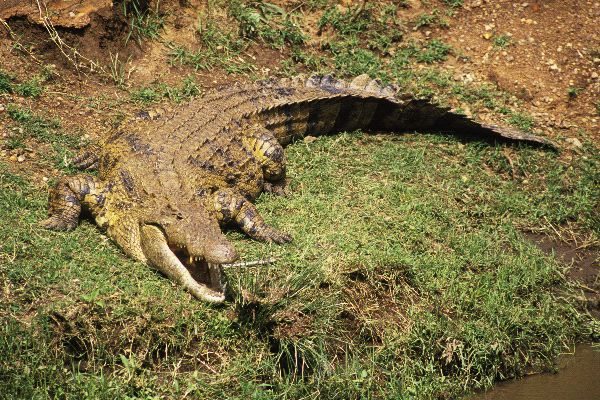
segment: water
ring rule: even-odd
[[[600,348],[595,350],[589,345],[578,345],[574,355],[561,357],[559,364],[560,368],[558,373],[533,375],[520,380],[502,382],[488,392],[469,398],[473,400],[600,400]]]

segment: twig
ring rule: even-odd
[[[47,31],[51,39],[63,55],[75,68],[79,74],[81,67],[86,67],[91,72],[97,71],[105,75],[109,75],[105,69],[97,62],[82,55],[78,50],[64,42],[48,16],[48,12],[44,4],[43,8],[39,0],[36,1],[39,13],[39,18]],[[90,65],[85,64],[77,60],[81,60]]]
[[[276,260],[273,258],[269,258],[267,259],[252,261],[242,261],[233,263],[223,264],[221,265],[225,268],[238,267],[247,267],[265,265],[273,264]]]

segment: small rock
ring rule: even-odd
[[[304,137],[303,141],[306,143],[311,143],[317,140],[317,137],[313,136],[309,136],[311,135]]]
[[[69,17],[73,18],[77,15],[72,11],[68,13]]]
[[[5,110],[5,106],[2,104],[0,104],[0,112],[4,111]]]
[[[483,34],[483,38],[487,40],[491,39],[492,37],[492,33],[488,32],[486,32]]]
[[[49,178],[45,176],[43,177],[42,178],[43,183],[44,182],[48,182]]]
[[[20,162],[24,162],[26,158],[24,154],[17,157],[17,162],[22,163]]]
[[[599,78],[599,74],[597,72],[593,72],[591,75],[592,80],[593,79],[597,79]]]
[[[570,144],[572,148],[582,148],[583,146],[579,139],[575,138],[567,138],[565,141]]]

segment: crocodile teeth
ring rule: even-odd
[[[218,287],[223,292],[223,288],[221,280],[221,275],[220,264],[210,263],[208,263],[209,274],[212,284],[214,287]]]
[[[189,262],[191,265],[194,261],[194,259],[191,255],[189,258]]]

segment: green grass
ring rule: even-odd
[[[0,93],[15,94],[25,97],[38,98],[43,92],[43,87],[42,85],[43,77],[34,77],[22,83],[17,83],[15,78],[0,68]]]
[[[506,48],[511,45],[512,41],[512,40],[511,36],[507,35],[497,35],[499,36],[494,36],[492,40],[493,45],[498,48]]]
[[[458,398],[469,391],[487,388],[496,380],[552,368],[555,356],[578,340],[600,340],[600,326],[578,310],[577,290],[565,279],[565,267],[524,238],[523,230],[568,226],[599,240],[600,152],[592,143],[585,143],[577,157],[568,162],[559,154],[526,147],[493,146],[436,135],[367,135],[357,132],[295,143],[286,150],[292,194],[287,198],[263,195],[256,203],[268,222],[293,234],[295,242],[281,247],[257,243],[234,231],[227,234],[246,261],[274,256],[279,262],[269,267],[228,269],[230,296],[223,306],[211,306],[194,300],[180,288],[142,264],[129,260],[87,220],[71,233],[41,230],[36,223],[45,217],[46,191],[0,162],[0,391],[5,398],[126,399],[189,398],[274,399],[322,398],[341,399],[413,399]],[[464,84],[434,65],[453,53],[443,41],[403,42],[405,27],[394,16],[398,1],[341,10],[324,0],[305,1],[311,12],[322,12],[321,29],[332,34],[318,50],[289,36],[298,15],[265,2],[241,1],[231,3],[212,1],[198,20],[198,47],[188,49],[171,43],[171,63],[201,70],[220,68],[231,73],[253,74],[256,68],[244,55],[253,41],[290,51],[281,74],[294,74],[302,70],[350,76],[364,73],[399,84],[403,90],[444,103],[453,97],[475,110],[485,109],[504,116],[506,122],[528,131],[535,127],[533,118],[515,107],[509,95],[488,84]],[[13,104],[8,107],[9,147],[50,146],[42,161],[70,172],[64,157],[80,145],[78,138],[61,130],[60,123]],[[147,104],[165,100],[180,101],[198,94],[198,84],[189,76],[178,87],[161,84],[130,90],[130,101]],[[16,80],[0,73],[0,92],[15,93]],[[220,23],[223,17],[236,21],[234,29]],[[451,7],[461,1],[445,1]]]
[[[274,48],[281,48],[288,44],[291,45],[300,45],[304,43],[306,39],[305,35],[301,30],[294,15],[288,13],[282,8],[272,3],[260,1],[261,2],[235,0],[227,2],[227,7],[229,15],[237,21],[239,25],[239,32],[241,37],[252,39],[257,38]]]
[[[456,8],[462,7],[463,3],[463,0],[443,0],[445,4],[451,7]]]
[[[149,8],[149,3],[145,0],[123,0],[121,4],[121,11],[125,19],[129,20],[129,31],[125,39],[126,44],[133,39],[141,46],[143,39],[158,39],[162,30],[164,25],[164,17],[158,13],[158,2],[157,9],[153,10]]]
[[[430,13],[424,13],[419,15],[415,20],[413,24],[415,28],[419,28],[433,26],[439,26],[443,28],[448,28],[449,24],[447,20],[442,16],[440,10],[435,9]]]
[[[455,398],[470,390],[489,387],[493,381],[551,367],[554,357],[575,341],[599,337],[598,325],[577,311],[574,292],[564,278],[564,268],[525,239],[520,229],[571,223],[598,235],[600,223],[593,210],[600,200],[598,148],[590,147],[570,165],[564,165],[555,153],[523,147],[511,149],[512,163],[507,161],[503,147],[461,142],[449,137],[429,135],[373,136],[356,133],[321,138],[310,144],[300,142],[287,148],[288,169],[292,182],[290,198],[262,195],[257,205],[269,223],[294,234],[294,243],[282,247],[256,243],[236,232],[228,233],[245,260],[276,256],[275,266],[228,270],[232,298],[218,308],[192,300],[188,294],[145,266],[127,259],[87,221],[70,233],[47,232],[35,225],[45,214],[45,194],[0,165],[0,280],[2,284],[0,352],[0,390],[8,398],[182,398],[315,398]],[[242,289],[253,294],[257,301],[242,295]]]
[[[226,27],[221,26],[218,17],[210,14],[202,14],[198,17],[197,30],[199,37],[200,47],[194,50],[188,49],[176,43],[169,44],[170,52],[169,56],[171,65],[183,65],[191,67],[197,70],[206,70],[218,67],[223,68],[227,73],[238,74],[251,74],[256,68],[253,63],[242,57],[242,53],[246,50],[249,44],[236,33],[226,29]]]
[[[78,135],[65,132],[61,129],[61,125],[59,120],[46,118],[36,114],[29,109],[25,108],[9,103],[7,109],[7,114],[12,122],[11,127],[11,133],[6,142],[9,148],[13,149],[20,148],[25,148],[29,145],[35,147],[40,144],[45,145],[49,145],[49,150],[44,150],[38,149],[38,154],[44,166],[53,166],[66,172],[73,171],[68,164],[68,159],[73,156],[73,150],[82,145],[81,139]]]
[[[135,89],[130,92],[130,96],[132,100],[139,103],[148,104],[153,103],[165,98],[178,103],[187,99],[197,96],[201,94],[201,90],[193,76],[189,76],[184,79],[179,87],[169,85],[162,83],[136,89]]]

